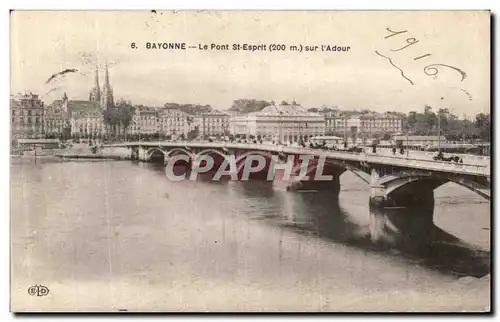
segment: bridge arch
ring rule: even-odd
[[[367,173],[362,167],[358,167],[349,163],[342,161],[338,161],[334,159],[329,159],[327,158],[324,164],[325,168],[329,166],[332,167],[343,169],[343,170],[337,172],[339,176],[346,171],[350,171],[358,177],[363,181],[370,184],[371,178],[370,174]],[[317,168],[317,163],[308,168],[307,176],[314,174]],[[298,165],[293,169],[293,173],[300,173],[300,165]],[[324,174],[330,174],[329,172]]]
[[[490,200],[491,196],[489,184],[486,182],[477,181],[467,177],[463,177],[444,175],[437,176],[432,174],[412,174],[398,173],[400,174],[388,175],[381,178],[380,177],[379,184],[385,187],[387,196],[397,193],[406,188],[407,189],[412,190],[412,186],[415,186],[425,181],[429,187],[433,190],[448,182],[452,182],[464,187],[485,199]]]
[[[205,149],[207,150],[200,151],[200,152],[196,154],[196,156],[203,155],[205,155],[213,153],[225,158],[227,156],[224,153],[215,149]]]
[[[182,148],[174,148],[172,149],[167,151],[165,155],[167,157],[171,157],[178,154],[185,154],[189,156],[191,160],[194,156],[194,153],[186,149]]]
[[[156,152],[161,152],[164,156],[166,153],[166,151],[159,147],[152,147],[154,148],[150,148],[146,151],[146,155],[148,159]]]
[[[152,147],[145,151],[145,161],[160,162],[164,163],[166,151],[164,150],[160,147]]]
[[[252,173],[251,172],[250,177],[258,177],[259,175],[267,178],[267,172],[269,169],[271,163],[271,159],[273,155],[273,153],[265,151],[261,151],[255,150],[257,151],[248,151],[236,158],[236,165],[238,177],[242,176],[244,165],[245,167],[245,161],[247,157],[257,155],[264,157],[266,160],[266,167],[261,171],[257,173]]]
[[[236,157],[236,163],[238,166],[243,163],[241,162],[249,156],[252,155],[260,155],[266,158],[271,158],[273,154],[270,152],[262,151],[258,151],[258,150],[256,151],[250,151],[246,152],[238,157],[237,159]]]

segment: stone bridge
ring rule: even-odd
[[[351,171],[371,187],[371,195],[369,200],[370,210],[370,230],[372,240],[379,242],[398,243],[412,243],[416,241],[426,241],[433,225],[434,199],[434,189],[448,182],[453,182],[469,189],[489,201],[491,194],[490,165],[483,163],[456,163],[406,157],[324,150],[276,145],[217,142],[130,142],[119,144],[109,145],[109,147],[128,147],[131,160],[167,162],[172,156],[185,155],[186,162],[183,166],[188,169],[201,155],[210,155],[215,161],[215,168],[219,167],[229,158],[234,158],[237,165],[237,177],[241,178],[243,164],[246,159],[259,155],[265,158],[267,164],[257,172],[252,172],[250,177],[256,179],[269,179],[269,171],[274,171],[272,179],[276,188],[290,191],[305,190],[328,190],[332,192],[332,198],[337,198],[340,191],[340,175],[346,171]],[[331,176],[329,181],[316,180],[312,174],[317,173],[320,159],[326,160],[320,174]],[[291,176],[283,176],[283,163],[290,158],[294,160]],[[310,159],[305,170],[302,163],[304,158]]]

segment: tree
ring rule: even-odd
[[[134,116],[135,109],[131,103],[132,102],[121,100],[119,100],[115,105],[116,109],[118,110],[117,114],[119,122],[123,125],[125,129],[129,126],[132,120],[133,114]]]
[[[418,121],[418,113],[414,111],[410,111],[409,114],[407,118],[407,124],[409,129],[415,129]]]
[[[168,109],[178,109],[188,114],[194,114],[207,113],[213,111],[213,109],[210,105],[188,104],[168,103],[164,103],[164,107]]]
[[[437,123],[437,118],[436,114],[432,111],[432,107],[426,105],[424,109],[424,123],[427,129],[427,135],[431,133],[436,125]]]
[[[476,115],[475,120],[475,126],[477,130],[477,134],[478,136],[481,140],[490,141],[491,126],[490,122],[490,114],[488,114],[480,113]]]
[[[256,112],[261,110],[265,108],[266,106],[273,105],[272,102],[268,102],[263,100],[249,99],[236,99],[238,100],[234,100],[232,105],[230,109],[228,110],[243,113],[247,113]]]
[[[122,129],[126,136],[126,131],[130,124],[134,113],[135,109],[130,101],[120,100],[115,103],[114,107],[110,107],[103,111],[103,118],[104,122],[107,126],[113,136],[117,137],[117,128]],[[119,136],[122,133],[118,133]]]
[[[195,128],[187,133],[187,140],[192,140],[197,137],[198,137],[199,133],[199,126],[195,126]]]
[[[388,133],[384,133],[382,137],[382,140],[386,141],[391,139],[391,135]]]

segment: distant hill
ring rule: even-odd
[[[249,113],[256,112],[261,110],[267,106],[271,105],[274,103],[262,100],[250,99],[236,99],[238,100],[234,100],[232,105],[230,109],[229,110],[234,112],[245,113],[243,114]]]
[[[165,103],[164,107],[170,109],[178,109],[186,113],[191,114],[195,114],[211,112],[213,111],[213,108],[209,105],[188,104],[169,103]]]

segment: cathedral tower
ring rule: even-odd
[[[110,108],[114,106],[113,91],[110,85],[109,80],[108,66],[106,62],[105,71],[105,82],[103,86],[103,89],[101,97],[101,107],[102,109],[106,109]]]
[[[89,101],[95,103],[99,103],[101,100],[101,95],[99,83],[98,67],[96,65],[95,74],[95,81],[94,86],[91,91],[89,95]]]

